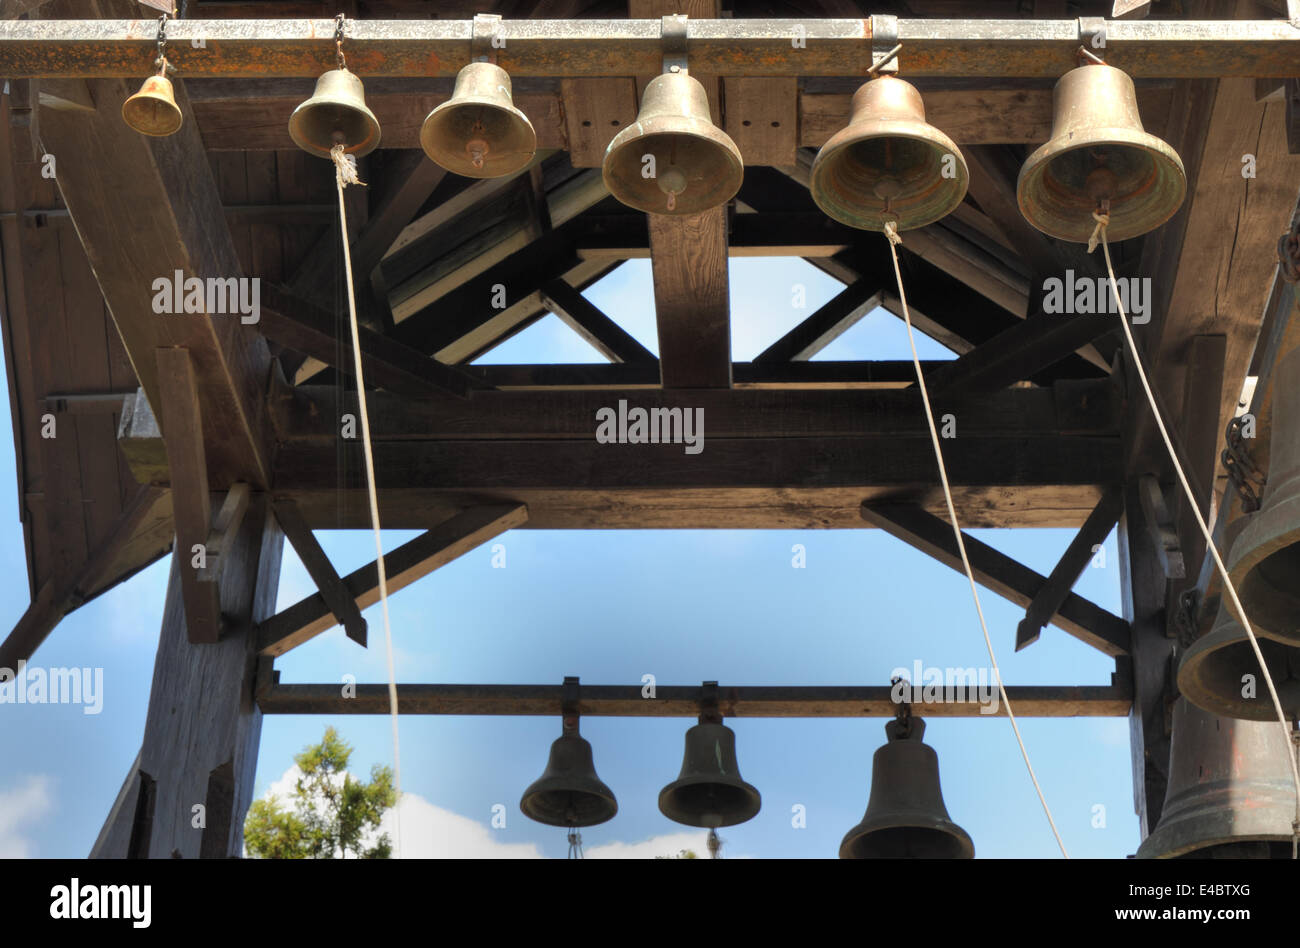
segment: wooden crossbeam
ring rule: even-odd
[[[719,707],[726,718],[769,718],[894,717],[898,711],[889,686],[740,686],[719,688]],[[500,685],[398,684],[398,700],[404,714],[553,716],[561,713],[562,685]],[[1018,717],[1125,716],[1133,704],[1126,684],[1094,686],[1005,686]],[[577,711],[584,716],[655,717],[696,717],[700,712],[700,686],[657,686],[655,698],[645,699],[642,686],[581,685]],[[359,684],[354,697],[342,698],[337,684],[277,684],[257,699],[265,714],[386,714],[390,711],[387,685]],[[970,691],[955,688],[941,696],[942,700],[912,703],[912,714],[923,717],[956,717],[1005,716],[1005,706],[999,703],[995,712],[978,698]]]
[[[731,353],[726,218],[726,207],[716,207],[700,214],[679,216],[649,215],[649,233],[662,381],[665,388],[728,388],[731,384]]]
[[[637,363],[652,364],[657,361],[654,355],[578,291],[563,280],[553,280],[541,288],[541,302],[593,347],[613,363]]]
[[[356,600],[313,535],[296,503],[283,499],[273,502],[274,515],[317,588],[319,594],[337,623],[343,626],[348,637],[363,647],[367,646],[367,626]]]
[[[528,514],[526,506],[519,504],[474,506],[384,555],[388,593],[396,592],[481,544],[525,522]],[[264,656],[279,656],[335,625],[335,613],[319,591],[265,620],[258,628],[257,651]],[[371,563],[343,577],[341,581],[358,611],[379,601],[377,565]]]
[[[863,519],[959,572],[964,570],[951,525],[918,507],[910,504],[865,504],[860,508]],[[967,534],[964,541],[976,581],[1019,606],[1028,607],[1048,581],[1045,577]],[[1128,623],[1084,598],[1069,592],[1048,620],[1075,637],[1111,656],[1126,655],[1131,645]]]
[[[1097,506],[1074,537],[1041,588],[1037,591],[1017,629],[1015,647],[1018,651],[1038,640],[1042,630],[1062,608],[1071,590],[1095,554],[1096,547],[1103,543],[1115,526],[1123,512],[1123,492],[1118,486],[1106,490]]]
[[[881,304],[884,296],[879,286],[864,278],[846,288],[758,355],[753,361],[760,364],[809,360],[859,321],[862,317]]]
[[[902,388],[915,383],[915,369],[909,360],[882,360],[878,361],[827,361],[760,364],[751,362],[732,363],[733,388],[854,389]],[[658,365],[651,363],[641,364],[568,364],[524,365],[508,364],[467,366],[466,371],[494,389],[583,388],[612,389],[660,388]],[[922,369],[926,372],[936,369],[942,361],[922,360]]]

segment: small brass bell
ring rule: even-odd
[[[345,67],[323,73],[318,80],[313,95],[296,107],[289,120],[289,132],[292,139],[303,150],[318,157],[331,158],[331,148],[342,143],[346,154],[362,157],[379,146],[381,135],[380,124],[365,103],[363,82]]]
[[[842,859],[896,858],[943,859],[974,858],[974,847],[969,835],[950,819],[942,797],[936,751],[922,742],[925,726],[923,719],[911,717],[906,724],[896,719],[886,724],[887,743],[875,751],[869,800],[863,820],[846,834],[841,843],[839,855]]]
[[[853,96],[850,124],[831,137],[819,151],[811,170],[809,188],[815,203],[830,217],[851,227],[880,231],[887,220],[893,220],[898,231],[920,227],[944,217],[961,203],[967,191],[969,174],[965,160],[953,140],[926,121],[922,97],[911,84],[892,76],[881,76],[862,85]]]
[[[1162,139],[1143,131],[1132,78],[1120,70],[1103,64],[1088,64],[1069,71],[1056,84],[1053,97],[1054,111],[1051,139],[1028,157],[1017,179],[1017,199],[1023,217],[1038,230],[1060,239],[1086,244],[1095,229],[1094,211],[1105,210],[1109,215],[1106,237],[1113,242],[1145,234],[1167,221],[1180,208],[1186,192],[1186,176],[1178,153]]]
[[[159,74],[146,79],[139,91],[125,100],[122,107],[122,116],[127,125],[139,133],[156,137],[164,137],[174,134],[182,126],[183,116],[175,101],[172,82],[164,75]]]
[[[761,809],[761,797],[757,789],[744,781],[739,774],[734,733],[731,729],[702,715],[699,723],[686,732],[684,759],[678,779],[663,788],[659,796],[659,810],[670,819],[686,825],[711,828],[735,825],[752,819]]]
[[[1278,363],[1275,372],[1268,478],[1260,509],[1249,516],[1241,534],[1230,551],[1228,567],[1246,613],[1253,626],[1267,630],[1273,638],[1300,647],[1300,349],[1293,350]]]
[[[606,822],[617,814],[618,808],[614,795],[595,773],[591,744],[579,735],[577,715],[566,715],[563,720],[561,737],[553,741],[547,765],[542,776],[527,788],[520,801],[520,808],[525,815],[538,822],[553,826],[586,827]]]
[[[627,206],[650,213],[680,215],[697,214],[727,202],[738,192],[743,179],[743,159],[732,139],[712,123],[706,90],[698,80],[681,71],[661,74],[647,83],[636,122],[623,129],[610,141],[603,163],[603,180],[610,193]]]
[[[433,109],[424,121],[420,134],[421,147],[430,159],[452,173],[473,178],[495,178],[519,172],[532,161],[536,151],[536,134],[526,115],[513,104],[511,80],[507,72],[492,62],[472,62],[458,72],[452,98]]]
[[[1138,849],[1137,858],[1291,858],[1292,823],[1295,816],[1295,791],[1288,761],[1291,749],[1276,722],[1254,722],[1215,717],[1180,697],[1173,708],[1169,782],[1164,806],[1157,826]]]

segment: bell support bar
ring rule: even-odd
[[[872,20],[901,45],[900,68],[906,76],[1057,78],[1077,64],[1077,48],[1086,42],[1110,64],[1137,78],[1300,77],[1300,27],[1285,20],[1099,20],[904,19],[903,18],[689,19],[686,50],[703,73],[735,77],[864,75],[873,63]],[[169,59],[183,77],[314,77],[334,65],[334,19],[179,19],[168,23]],[[501,20],[492,41],[499,65],[515,76],[609,77],[659,74],[664,60],[661,19],[593,20]],[[13,20],[0,22],[0,75],[12,77],[137,77],[150,72],[156,52],[156,20]],[[451,77],[470,61],[474,33],[473,20],[346,20],[348,64],[359,76]]]
[[[743,686],[717,688],[717,708],[724,718],[895,717],[898,709],[889,686]],[[566,696],[561,685],[398,684],[398,702],[403,714],[553,716],[559,713]],[[582,685],[577,709],[582,716],[659,717],[699,718],[707,699],[699,686],[656,686],[653,698],[644,696],[645,685]],[[1006,686],[1018,717],[1128,716],[1132,706],[1132,687],[1118,676],[1110,686]],[[343,698],[338,684],[280,684],[275,682],[258,695],[258,704],[264,714],[389,714],[387,684],[357,684],[355,697]],[[944,686],[933,695],[941,700],[911,701],[912,714],[927,717],[994,717],[1006,713],[1000,702],[992,712],[979,698],[990,689],[996,698],[996,685],[986,678],[987,689],[974,681]],[[930,698],[923,681],[912,683],[916,691]]]

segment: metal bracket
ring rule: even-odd
[[[1172,515],[1163,490],[1154,475],[1143,475],[1138,479],[1139,497],[1144,516],[1149,526],[1155,547],[1166,577],[1170,579],[1185,578],[1185,565]]]
[[[898,16],[890,15],[872,15],[870,19],[872,63],[871,71],[873,75],[890,74],[897,74],[899,70],[898,57],[887,58],[899,44]]]
[[[1180,595],[1173,618],[1176,637],[1180,648],[1187,649],[1197,637],[1198,627],[1198,616],[1200,604],[1200,593],[1196,588],[1184,590]]]
[[[1085,50],[1100,58],[1104,58],[1108,33],[1106,19],[1102,17],[1078,17],[1078,25],[1080,43]],[[1100,45],[1094,45],[1095,37],[1100,37]]]
[[[575,719],[579,716],[580,684],[579,677],[566,676],[563,681],[561,696],[561,711],[566,721],[571,717]]]
[[[493,44],[493,39],[499,35],[502,18],[499,14],[487,14],[479,13],[474,16],[472,23],[471,50],[471,62],[490,62],[495,63],[497,58],[496,48]]]
[[[699,719],[699,724],[712,723],[716,724],[722,722],[723,718],[719,705],[718,681],[706,681],[702,683],[699,705],[700,710]]]
[[[680,14],[664,15],[661,21],[661,40],[663,52],[663,72],[688,74],[687,42],[688,16]]]

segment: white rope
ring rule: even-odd
[[[1293,824],[1293,859],[1297,858],[1300,845],[1300,765],[1290,747],[1293,739],[1291,725],[1285,714],[1255,634],[1221,557],[1213,541],[1213,537],[1180,463],[1172,441],[1158,407],[1121,302],[1106,237],[1106,228],[1109,222],[1109,214],[1093,212],[1096,227],[1089,242],[1089,252],[1093,251],[1098,241],[1102,247],[1113,297],[1120,316],[1120,321],[1137,372],[1171,461],[1188,500],[1188,505],[1204,537],[1209,552],[1221,577],[1234,613],[1244,629],[1258,661],[1288,747],[1288,760],[1297,792],[1296,820]]]
[[[896,246],[902,242],[892,221],[887,221],[884,230],[890,250],[915,370],[951,522],[962,562],[968,579],[986,646],[1000,695],[1030,777],[1054,836],[1064,858],[1069,856],[1034,771],[1004,686],[980,601],[972,568],[967,555],[963,536],[956,513],[939,439],[915,342],[914,333],[903,285]]]
[[[355,373],[361,422],[371,520],[375,542],[379,589],[385,639],[395,772],[395,788],[398,805],[394,807],[394,855],[401,858],[400,805],[402,790],[397,694],[385,564],[383,555],[374,464],[355,300],[343,187],[349,184],[364,184],[357,176],[356,159],[354,155],[344,153],[344,144],[335,144],[330,153],[335,166],[341,231]]]

